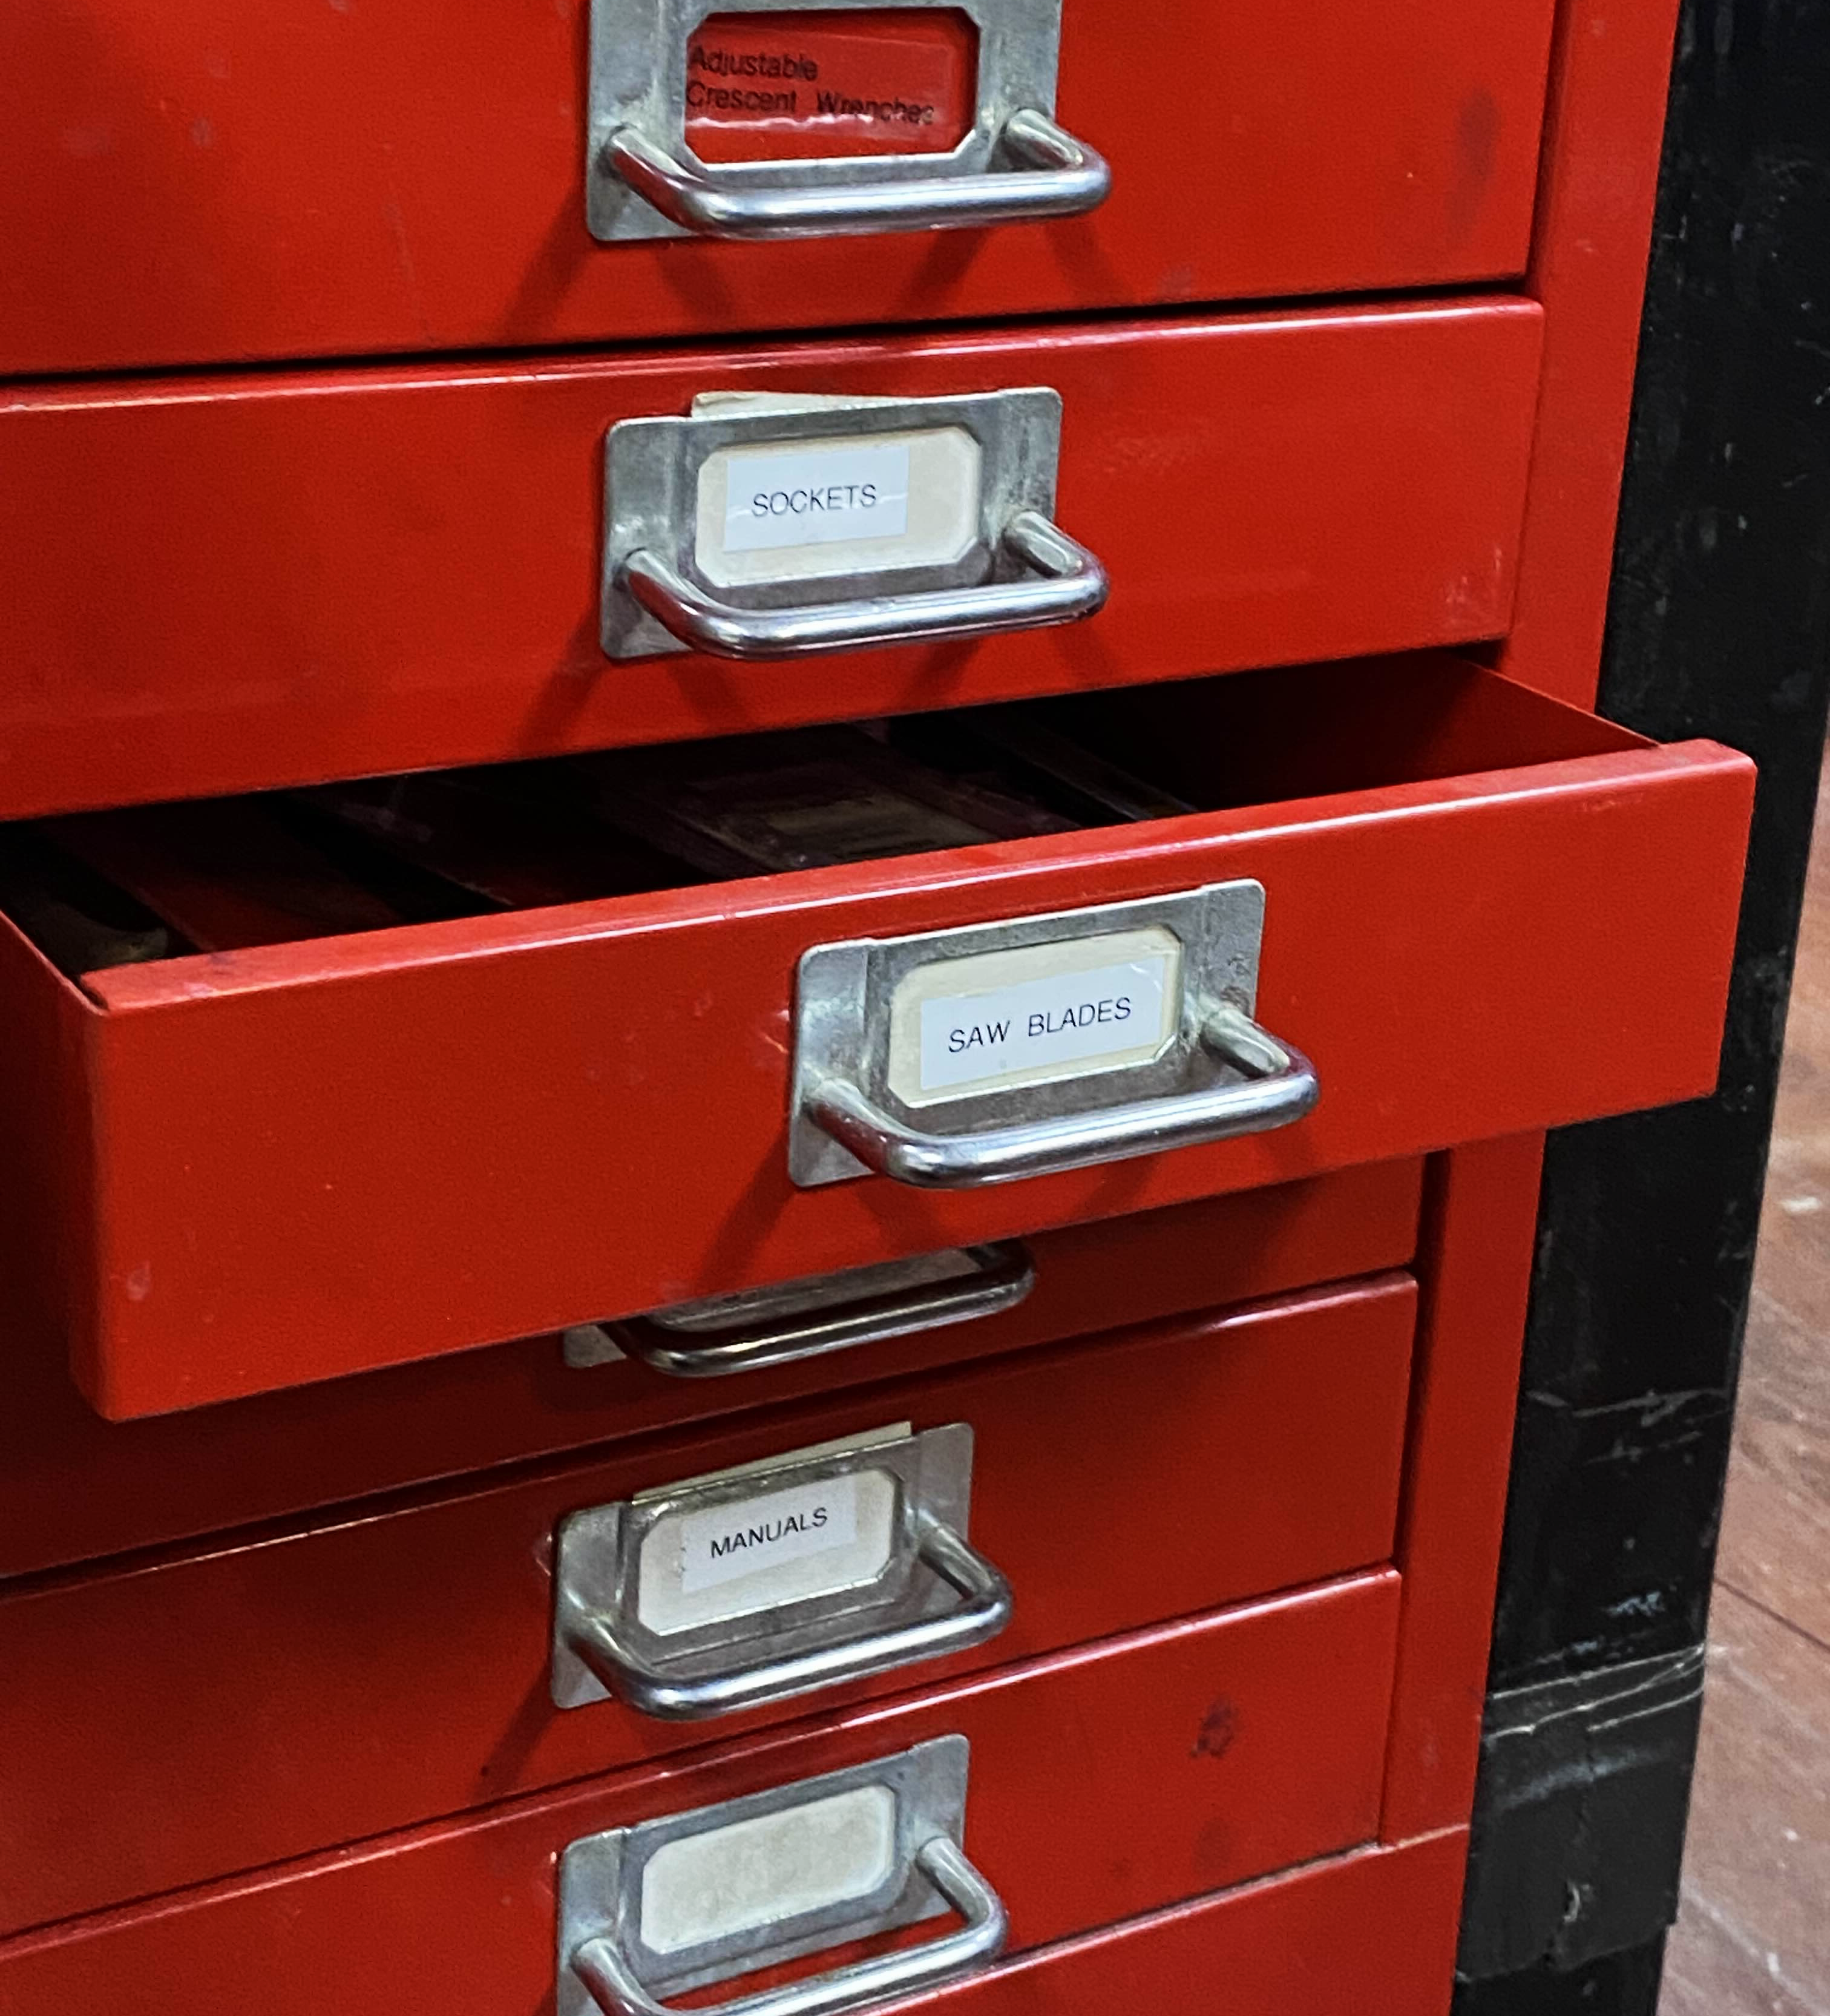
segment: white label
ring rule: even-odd
[[[851,1546],[857,1537],[857,1477],[850,1474],[687,1514],[679,1521],[680,1588],[688,1595],[811,1556]]]
[[[798,1917],[836,1903],[869,1896],[887,1881],[895,1866],[896,1796],[887,1785],[868,1785],[664,1843],[650,1858],[642,1874],[640,1918],[642,1942],[654,1953],[671,1953]]]
[[[904,444],[769,452],[732,460],[727,491],[723,544],[728,552],[901,537],[908,528],[910,448]]]
[[[947,427],[728,447],[712,451],[699,467],[694,511],[696,565],[709,584],[717,586],[761,585],[958,566],[976,551],[980,538],[982,453],[975,437],[960,427]]]
[[[1165,1024],[1172,961],[1168,953],[1156,953],[1120,963],[1038,979],[996,990],[926,999],[920,1009],[920,1084],[923,1092],[1046,1071],[1053,1074],[1062,1066],[1138,1050],[1142,1043],[1156,1048]]]

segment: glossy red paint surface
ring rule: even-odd
[[[112,970],[79,993],[8,930],[0,941],[0,996],[20,995],[65,1075],[40,1108],[59,1231],[44,1261],[84,1390],[113,1417],[159,1412],[879,1258],[1168,1204],[1696,1094],[1713,1083],[1752,781],[1747,762],[1710,743],[1661,750],[1457,661],[1417,664],[1375,686],[1357,667],[1303,685],[1228,680],[1137,694],[1098,717],[1121,754],[1126,729],[1163,756],[1171,787],[1271,790],[1271,805],[849,868]],[[793,973],[807,947],[1179,890],[1243,875],[1268,891],[1258,1013],[1314,1057],[1325,1090],[1306,1121],[1252,1139],[977,1193],[916,1193],[873,1179],[797,1191],[785,1158]],[[1258,704],[1305,728],[1267,747],[1247,731]]]
[[[41,1187],[9,1173],[5,1184],[18,1205],[3,1222],[7,1406],[0,1410],[0,1575],[14,1575],[289,1514],[512,1462],[756,1409],[772,1420],[787,1401],[994,1356],[1037,1344],[1267,1296],[1408,1263],[1415,1251],[1422,1164],[1387,1164],[1035,1235],[1030,1241],[1037,1283],[1024,1304],[997,1317],[735,1378],[681,1382],[626,1359],[583,1371],[568,1369],[551,1335],[176,1415],[125,1423],[103,1423],[71,1383],[63,1342],[33,1296],[34,1260],[53,1232]],[[0,1106],[0,1142],[20,1139],[18,1118]],[[41,1082],[0,1078],[0,1100]]]
[[[1458,1149],[1433,1167],[1420,1265],[1426,1287],[1420,1319],[1397,1559],[1405,1579],[1382,1838],[1400,1841],[1466,1818],[1472,1806],[1527,1295],[1535,1244],[1543,1136],[1533,1134]]]
[[[638,1445],[610,1460],[401,1510],[357,1511],[345,1520],[0,1597],[9,1722],[35,1736],[0,1753],[0,1932],[103,1906],[574,1778],[720,1741],[820,1708],[901,1691],[1384,1562],[1392,1550],[1416,1291],[1407,1276],[1388,1276],[1352,1287],[871,1388],[855,1397]],[[569,1511],[904,1421],[919,1430],[965,1421],[975,1434],[970,1538],[1011,1580],[1015,1621],[976,1651],[775,1709],[699,1725],[658,1723],[613,1701],[561,1712],[548,1702],[550,1536]],[[134,1714],[119,1713],[121,1644],[131,1643]]]
[[[1091,217],[996,230],[751,246],[596,243],[584,219],[585,13],[578,0],[530,0],[458,10],[420,0],[372,9],[277,0],[252,13],[232,0],[82,0],[74,5],[9,9],[0,29],[0,372],[55,372],[268,357],[509,347],[718,331],[897,322],[1451,284],[1524,270],[1551,13],[1551,0],[1313,0],[1239,16],[1193,6],[1140,21],[1123,0],[1079,0],[1066,9],[1057,113],[1113,160],[1113,194]]]
[[[1016,1954],[1370,1840],[1376,1821],[1398,1579],[1389,1571],[1098,1645],[520,1801],[176,1895],[149,1910],[108,1914],[0,1945],[0,2003],[11,2016],[61,2016],[115,2003],[135,2016],[246,2016],[251,1980],[271,2016],[323,2016],[329,1990],[341,2016],[540,2009],[553,1981],[553,1858],[571,1840],[610,1827],[702,1805],[896,1752],[930,1737],[962,1733],[972,1745],[965,1848],[1004,1896]]]
[[[1466,1834],[1456,1830],[1398,1849],[1365,1850],[1023,1957],[925,2000],[919,2007],[947,2016],[1111,2016],[1113,2011],[1134,2007],[1155,2016],[1211,2016],[1218,1998],[1230,2016],[1440,2016],[1449,2007]]]
[[[1549,115],[1528,289],[1547,311],[1544,369],[1515,617],[1501,661],[1508,675],[1581,705],[1595,695],[1613,555],[1615,524],[1630,413],[1676,16],[1676,0],[1565,0],[1559,9]]]
[[[12,673],[0,692],[0,815],[240,790],[319,779],[748,729],[1488,638],[1505,629],[1527,470],[1540,333],[1534,306],[1500,299],[1483,303],[800,346],[505,367],[468,365],[0,392],[0,644]],[[1043,383],[1065,400],[1059,517],[1109,568],[1112,599],[1088,624],[964,643],[743,666],[690,656],[612,664],[599,645],[603,435],[619,418],[686,412],[695,394],[719,388],[922,397]]]

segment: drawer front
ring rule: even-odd
[[[512,5],[462,13],[410,0],[376,22],[289,0],[250,15],[225,0],[181,0],[150,18],[130,0],[92,0],[79,11],[23,9],[4,24],[0,74],[10,81],[0,136],[0,237],[11,254],[0,289],[0,372],[23,372],[532,344],[836,322],[865,324],[1448,284],[1519,274],[1526,263],[1550,25],[1551,0],[1397,0],[1382,9],[1316,0],[1237,20],[1193,7],[1140,28],[1121,0],[1069,0],[1059,9],[975,0],[986,46],[1010,14],[1059,19],[1059,80],[1044,56],[1022,88],[1110,160],[1112,193],[1090,214],[983,230],[736,245],[685,239],[600,243],[587,229],[585,180],[588,6]],[[858,88],[919,96],[920,58],[868,70]],[[606,20],[636,89],[649,81],[622,3]],[[800,153],[807,101],[823,87],[813,79],[782,122]],[[796,58],[818,48],[800,16],[789,38]]]
[[[18,1179],[21,1208],[0,1225],[9,1292],[9,1406],[0,1412],[0,1578],[291,1514],[552,1451],[563,1451],[1195,1310],[1211,1309],[1408,1264],[1415,1251],[1422,1165],[1412,1160],[1039,1234],[1027,1241],[1035,1284],[1017,1308],[978,1320],[725,1378],[669,1378],[627,1357],[573,1370],[552,1336],[163,1417],[105,1424],[70,1383],[63,1338],[30,1301],[30,1266],[56,1235],[41,1186]],[[0,1138],[23,1135],[0,1103]]]
[[[1372,1849],[1150,1917],[1008,1963],[922,2000],[921,2008],[948,2016],[1103,2016],[1118,2007],[1148,2008],[1154,2016],[1210,2016],[1218,1984],[1229,2016],[1440,2016],[1450,2007],[1466,1837],[1458,1831],[1396,1848]]]
[[[0,628],[15,675],[0,696],[0,817],[680,737],[1494,637],[1507,628],[1535,407],[1540,317],[1533,304],[1497,302],[871,342],[521,367],[451,367],[191,384],[27,391],[0,403]],[[1111,598],[1091,621],[983,639],[745,665],[690,655],[611,661],[599,634],[606,433],[619,421],[685,413],[697,395],[715,391],[929,398],[1042,385],[1061,395],[1057,522],[1105,563]]]
[[[705,1743],[710,1737],[929,1679],[937,1661],[908,1663],[880,1679],[709,1722],[662,1722],[615,1700],[554,1708],[554,1533],[569,1516],[710,1473],[904,1424],[919,1433],[965,1423],[971,1433],[968,1542],[1008,1580],[1014,1615],[999,1634],[937,1666],[943,1675],[983,1669],[1368,1566],[1390,1557],[1404,1431],[1415,1291],[1405,1276],[879,1387],[843,1402],[649,1445],[556,1475],[59,1585],[0,1602],[11,1720],[38,1733],[0,1761],[0,1928],[45,1921]],[[733,1668],[804,1640],[760,1618],[718,1658]],[[665,1568],[609,1610],[620,1627],[683,1595]],[[736,1532],[782,1510],[779,1474],[717,1516]],[[134,1714],[120,1714],[119,1645],[134,1645]],[[833,1515],[850,1507],[865,1542],[859,1485],[840,1481]],[[848,1640],[883,1629],[869,1611],[854,1612]],[[556,1579],[579,1589],[570,1537]]]
[[[746,1287],[1181,1201],[1695,1095],[1714,1082],[1753,776],[1746,761],[1709,743],[1660,750],[1455,661],[1127,693],[1094,725],[1142,738],[1190,789],[1282,790],[1279,803],[758,880],[112,970],[70,988],[15,935],[0,935],[0,983],[42,1067],[16,1087],[52,1238],[38,1264],[87,1392],[110,1417],[155,1413]],[[1256,1013],[1314,1060],[1322,1089],[1313,1113],[1273,1131],[983,1188],[934,1191],[872,1177],[803,1186],[788,1158],[797,967],[811,948],[1027,918],[1244,881],[1265,892]]]
[[[971,1746],[963,1847],[1005,1900],[1014,1955],[1371,1840],[1376,1829],[1399,1594],[1398,1577],[1389,1571],[1142,1634],[704,1753],[422,1828],[0,1946],[0,2001],[12,2016],[45,2016],[120,2002],[141,2016],[225,2016],[246,2010],[250,1980],[275,2016],[320,2016],[328,1997],[347,2016],[412,2011],[537,2009],[554,1990],[555,1858],[580,1838],[891,1756],[935,1737],[964,1736]]]

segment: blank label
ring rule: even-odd
[[[869,1896],[887,1881],[895,1866],[896,1796],[887,1785],[867,1786],[670,1841],[656,1851],[643,1873],[640,1920],[642,1940],[652,1953],[671,1953],[800,1917],[830,1905]]]

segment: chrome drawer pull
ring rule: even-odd
[[[956,1253],[845,1270],[814,1283],[803,1281],[714,1298],[602,1326],[626,1354],[668,1376],[697,1380],[767,1369],[832,1352],[991,1316],[1020,1304],[1035,1284],[1034,1264],[1021,1242],[1008,1241],[958,1249]]]
[[[1300,1121],[1318,1102],[1318,1073],[1300,1052],[1253,1021],[1266,894],[1257,880],[1244,878],[1165,895],[887,938],[844,941],[810,947],[798,961],[787,1150],[789,1179],[804,1189],[879,1174],[921,1189],[962,1189],[1032,1178],[1260,1132]]]
[[[967,1542],[973,1441],[970,1425],[955,1423],[913,1433],[894,1427],[841,1447],[790,1453],[769,1463],[693,1479],[573,1513],[560,1524],[555,1554],[551,1690],[555,1705],[569,1709],[613,1697],[657,1719],[692,1720],[732,1714],[964,1651],[998,1635],[1012,1615],[1012,1589],[998,1569]]]
[[[743,185],[692,165],[631,125],[617,129],[604,145],[602,164],[670,224],[696,236],[717,239],[775,240],[975,227],[1075,216],[1096,208],[1110,193],[1111,171],[1105,158],[1040,111],[1027,107],[1012,113],[998,135],[995,152],[1016,167],[958,175],[767,186]]]
[[[679,1677],[645,1660],[621,1633],[615,1619],[603,1610],[573,1610],[565,1633],[570,1648],[609,1691],[642,1713],[664,1720],[696,1720],[733,1714],[970,1648],[1000,1633],[1011,1621],[1012,1593],[1001,1572],[951,1529],[922,1512],[913,1517],[915,1557],[921,1567],[955,1590],[962,1599],[961,1607],[872,1630],[853,1640],[764,1656],[716,1673]]]
[[[1225,1082],[1100,1110],[1071,1113],[976,1132],[944,1133],[923,1130],[898,1119],[852,1080],[825,1074],[814,1076],[805,1093],[804,1110],[809,1118],[867,1169],[905,1184],[929,1190],[969,1188],[1059,1173],[1125,1158],[1235,1138],[1288,1125],[1305,1117],[1317,1103],[1320,1087],[1314,1067],[1298,1050],[1271,1035],[1238,1009],[1223,1005],[1210,1011],[1199,1031],[1202,1048],[1244,1075],[1245,1082]]]
[[[828,2016],[943,1985],[996,1956],[1005,1942],[1007,1917],[999,1896],[963,1853],[970,1748],[964,1736],[950,1733],[896,1754],[688,1811],[667,1814],[571,1841],[560,1853],[557,1873],[555,2016],[674,2016],[678,1996],[733,1981],[782,1962],[830,1953],[854,1942],[957,1913],[965,1923],[939,1938],[800,1978],[783,1987],[697,2005],[716,2016]]]
[[[634,551],[623,561],[617,584],[677,640],[701,653],[739,660],[800,657],[844,650],[976,636],[1073,623],[1095,615],[1107,599],[1109,583],[1102,566],[1091,553],[1038,512],[1018,513],[1002,530],[1003,550],[1030,571],[1027,578],[1011,581],[777,609],[739,609],[694,585],[671,562],[650,549]]]
[[[999,1953],[1007,1936],[1007,1914],[996,1892],[949,1838],[938,1835],[917,1850],[915,1866],[965,1922],[960,1929],[942,1939],[853,1964],[781,1988],[711,2004],[707,2016],[828,2016],[943,1983]],[[650,1996],[635,1978],[612,1939],[600,1937],[584,1942],[572,1953],[570,1964],[606,2016],[677,2016],[676,2008]]]

